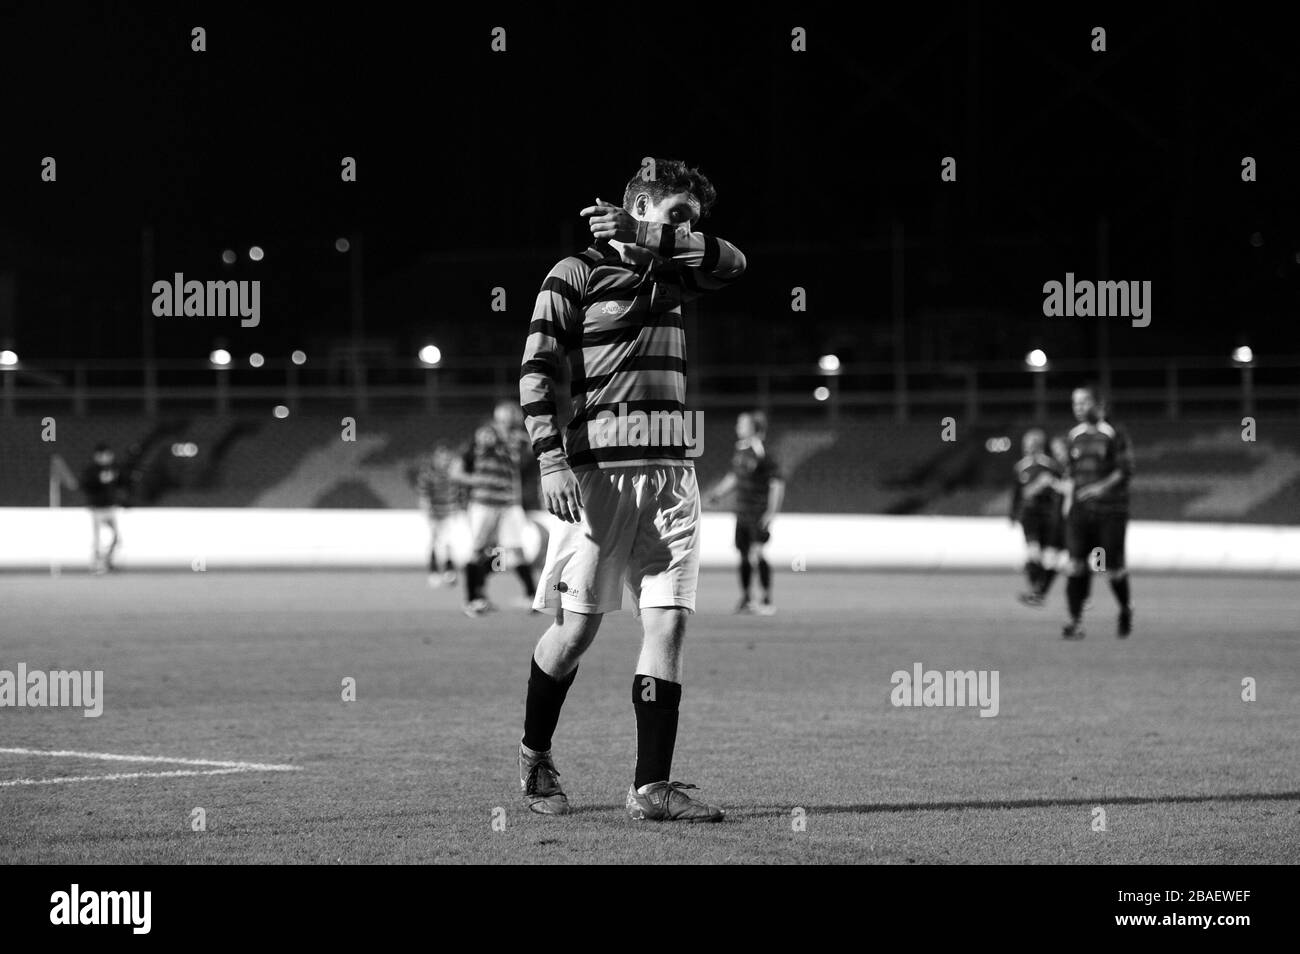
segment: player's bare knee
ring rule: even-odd
[[[539,652],[561,664],[567,669],[576,664],[594,640],[603,617],[599,614],[586,614],[561,610],[557,613],[555,621],[543,636]]]
[[[653,641],[666,646],[680,647],[685,637],[687,610],[679,607],[669,607],[643,611],[642,616],[644,634],[647,641]]]

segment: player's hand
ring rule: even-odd
[[[1085,501],[1093,499],[1099,496],[1101,491],[1096,484],[1092,484],[1077,490],[1074,495],[1076,501]]]
[[[760,516],[758,524],[760,531],[767,532],[769,529],[774,515],[766,513]]]
[[[585,217],[589,217],[589,228],[594,238],[630,243],[636,240],[637,222],[626,210],[597,198],[596,204],[583,209],[580,214]]]
[[[571,469],[567,468],[541,476],[540,491],[541,498],[548,512],[564,522],[577,523],[581,521],[582,500],[580,490],[576,476]]]

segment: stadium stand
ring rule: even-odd
[[[482,413],[368,415],[356,425],[356,441],[343,441],[341,417],[296,415],[282,421],[270,417],[194,415],[147,421],[126,417],[60,417],[56,442],[43,442],[41,417],[0,418],[0,506],[48,506],[50,457],[57,452],[77,474],[97,442],[104,441],[135,462],[141,478],[135,504],[177,507],[404,508],[417,506],[407,473],[413,460],[440,440],[459,447],[491,408]],[[773,423],[771,446],[787,475],[786,511],[804,513],[860,513],[1000,516],[1007,512],[1010,472],[1024,425],[973,428],[952,443],[941,442],[938,429],[867,418],[840,417],[835,427],[821,415],[778,417]],[[1133,487],[1134,518],[1288,524],[1300,522],[1300,422],[1259,420],[1257,441],[1242,441],[1241,429],[1214,422],[1124,421],[1137,449],[1138,475]],[[708,487],[726,472],[734,440],[732,412],[706,412],[703,454],[696,461],[701,486]],[[995,453],[988,448],[995,438],[1009,438],[1010,450]],[[81,506],[80,494],[63,492],[63,506]],[[1069,420],[1052,420],[1051,433],[1067,431]]]

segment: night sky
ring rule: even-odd
[[[26,5],[0,13],[0,333],[29,363],[78,358],[137,358],[141,353],[141,229],[154,230],[156,278],[262,279],[262,326],[241,330],[236,319],[153,319],[158,357],[199,358],[222,336],[237,350],[321,349],[350,335],[349,261],[333,248],[338,236],[363,236],[366,334],[405,352],[434,339],[449,353],[517,359],[536,288],[553,262],[587,243],[578,211],[598,195],[616,201],[644,155],[678,156],[704,168],[721,200],[699,229],[726,237],[747,252],[750,272],[739,286],[701,306],[696,358],[715,364],[805,362],[829,348],[858,363],[891,359],[891,233],[898,222],[906,242],[904,303],[909,360],[1009,360],[1040,344],[1060,358],[1093,358],[1097,335],[1090,321],[1042,317],[1042,285],[1067,273],[1099,278],[1098,233],[1106,221],[1110,278],[1153,281],[1153,323],[1142,330],[1114,321],[1109,344],[1115,356],[1218,355],[1247,340],[1260,355],[1300,354],[1300,185],[1300,72],[1293,29],[1271,8],[1225,4],[1088,5],[1063,13],[1002,5],[928,4],[851,19],[846,7],[795,4],[758,9],[592,5],[460,6],[461,13],[416,14],[414,6],[232,15],[227,5]],[[790,288],[808,289],[809,314],[790,314]],[[511,298],[506,314],[489,311],[490,290],[501,285]],[[358,182],[340,182],[341,157],[357,158]],[[808,29],[808,53],[790,51],[792,27]],[[56,157],[58,182],[40,182],[42,156]],[[1259,182],[1241,182],[1241,158],[1256,158]],[[957,182],[940,182],[942,157],[957,158]],[[207,52],[191,52],[191,27],[207,28]],[[1107,53],[1090,50],[1092,27],[1107,28]],[[490,50],[494,26],[506,27],[506,53]],[[225,247],[241,254],[233,269],[220,264]],[[267,250],[261,264],[246,259],[251,244]]]

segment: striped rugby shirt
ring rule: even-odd
[[[422,458],[414,475],[414,481],[420,501],[432,517],[442,519],[463,509],[463,488],[453,480],[448,466],[439,466],[432,455]]]
[[[502,507],[521,504],[521,478],[518,448],[511,445],[509,440],[499,435],[489,447],[479,448],[472,441],[462,457],[462,465],[465,473],[475,475],[484,480],[469,487],[470,502]]]
[[[612,468],[656,464],[692,467],[684,446],[621,446],[603,439],[599,414],[641,411],[685,415],[686,359],[681,303],[734,282],[745,271],[745,257],[732,243],[679,226],[639,221],[635,244],[619,246],[602,239],[581,254],[567,257],[550,270],[536,301],[521,367],[520,392],[527,427],[542,475],[565,469]],[[563,438],[555,388],[567,372],[570,393]]]

